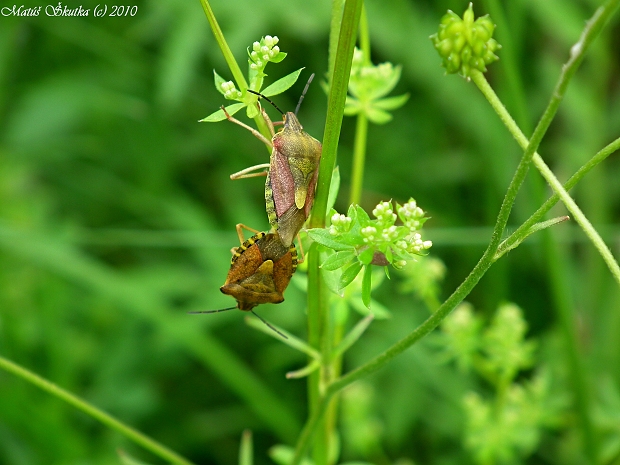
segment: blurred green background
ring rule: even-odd
[[[57,383],[198,463],[234,463],[242,429],[253,429],[257,464],[270,463],[265,451],[275,443],[293,444],[306,416],[305,380],[285,380],[284,374],[305,364],[304,356],[244,324],[242,314],[186,315],[186,311],[225,308],[233,301],[219,292],[229,266],[230,248],[237,245],[236,222],[266,230],[262,178],[230,182],[228,174],[267,160],[267,152],[253,136],[230,123],[197,123],[225,102],[213,87],[213,70],[231,80],[198,0],[139,1],[135,17],[63,18],[40,17],[0,17],[0,354]],[[434,243],[431,254],[447,265],[440,296],[447,297],[473,267],[487,243],[506,188],[521,152],[474,85],[444,73],[429,39],[447,8],[463,14],[467,0],[368,0],[373,62],[403,64],[403,77],[394,94],[410,92],[410,99],[389,124],[370,128],[363,206],[369,211],[381,200],[405,201],[412,196],[431,218],[424,227]],[[494,266],[467,299],[484,315],[491,316],[500,302],[513,301],[524,310],[532,335],[542,340],[541,361],[567,371],[558,308],[563,304],[572,314],[593,406],[603,408],[605,395],[618,395],[620,380],[620,294],[601,259],[574,224],[563,223],[549,235],[533,237]],[[357,409],[346,410],[344,419],[367,433],[344,430],[343,457],[387,464],[404,457],[426,464],[470,463],[462,447],[463,416],[460,402],[473,380],[438,362],[433,346],[423,342],[359,386]],[[599,3],[593,0],[503,0],[496,37],[504,47],[487,78],[528,135],[546,104],[570,48]],[[0,372],[0,464],[118,464],[117,448],[146,461],[161,463],[118,434],[20,379]],[[617,16],[591,49],[539,151],[563,181],[591,156],[620,134],[619,30]],[[326,71],[330,1],[212,1],[212,6],[236,59],[245,67],[246,47],[263,35],[277,35],[287,59],[266,69],[273,80],[306,66],[299,83],[276,101],[282,109],[293,109],[310,71],[322,79]],[[401,292],[404,277],[394,272],[372,295],[392,312],[392,318],[376,322],[350,353],[346,366],[355,367],[412,330],[429,312],[418,296]],[[614,154],[573,190],[579,204],[618,257],[620,253],[620,159]],[[299,272],[289,288],[283,305],[259,307],[262,317],[303,337],[305,330],[304,274]],[[578,425],[570,412],[562,430],[548,435],[529,463],[572,463],[579,455]],[[318,84],[312,85],[299,114],[306,131],[321,139],[327,98]],[[531,171],[512,215],[513,228],[529,216],[549,193],[538,174]],[[339,154],[342,183],[337,209],[345,212],[355,120],[345,119]],[[476,2],[475,15],[493,12],[498,2]]]

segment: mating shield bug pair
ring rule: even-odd
[[[258,165],[232,175],[231,179],[267,175],[265,190],[266,209],[272,229],[270,233],[258,233],[244,242],[240,226],[236,226],[242,245],[234,251],[226,281],[220,291],[237,299],[237,306],[218,310],[190,313],[212,313],[235,309],[250,311],[281,336],[285,336],[253,311],[254,306],[265,303],[281,303],[284,299],[283,294],[297,266],[297,252],[293,241],[310,214],[317,180],[322,147],[320,142],[305,132],[296,115],[314,75],[311,75],[294,112],[283,113],[269,98],[257,94],[271,103],[283,116],[283,129],[276,134],[274,124],[261,107],[261,113],[266,122],[272,137],[271,141],[254,129],[230,116],[222,106],[228,120],[247,129],[272,149],[268,173],[250,173],[266,165]]]
[[[260,140],[272,149],[265,187],[266,210],[272,230],[277,230],[283,245],[289,246],[302,227],[309,215],[314,198],[322,147],[320,142],[305,132],[296,115],[310,83],[314,77],[314,73],[310,78],[301,96],[295,112],[283,112],[268,98],[250,90],[271,103],[283,116],[283,129],[276,134],[274,124],[262,108],[261,112],[273,137],[270,141],[256,130],[237,120],[225,112],[228,120],[249,130]],[[258,165],[232,175],[233,179],[264,174],[246,174],[265,165]]]

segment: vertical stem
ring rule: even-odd
[[[355,139],[354,146],[352,171],[349,204],[359,204],[361,200],[361,196],[363,183],[367,138],[368,120],[365,114],[359,113],[357,117]]]
[[[330,34],[330,65],[328,107],[323,142],[323,149],[312,216],[310,220],[310,228],[324,227],[330,183],[336,160],[337,149],[341,128],[354,48],[363,4],[362,0],[347,0],[341,10],[342,2],[334,1],[332,13],[332,28]],[[316,247],[311,247],[308,257],[309,261],[308,286],[308,320],[309,342],[312,347],[321,351],[322,357],[321,368],[318,373],[311,375],[309,381],[309,415],[312,420],[312,427],[304,429],[292,463],[300,463],[315,430],[313,458],[315,465],[328,465],[331,442],[335,436],[336,413],[334,404],[329,404],[330,414],[323,415],[328,408],[324,392],[334,376],[330,364],[332,343],[331,338],[332,332],[327,298],[329,291],[320,276],[319,265],[319,254]],[[335,37],[339,37],[334,52]]]
[[[359,113],[357,117],[354,147],[349,204],[359,204],[361,201],[361,196],[363,184],[367,138],[368,120],[364,113]],[[364,66],[371,66],[370,40],[367,16],[365,7],[362,7],[362,11],[360,19],[359,38],[360,48],[362,53]]]
[[[222,31],[211,8],[208,0],[200,0],[204,11],[206,15],[215,38],[226,61],[232,73],[235,80],[242,91],[247,90],[248,85],[242,72],[235,59],[233,54],[228,45],[225,39]]]

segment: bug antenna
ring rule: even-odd
[[[296,116],[300,108],[300,106],[308,90],[309,86],[313,79],[315,75],[316,74],[312,73],[308,80],[306,85],[301,95],[295,110],[295,114]]]
[[[253,311],[252,309],[251,312],[253,314],[258,318],[267,326],[272,330],[285,339],[288,339],[288,337],[278,330],[264,319]]]
[[[234,306],[236,307],[232,307],[215,310],[201,311],[190,311],[186,313],[190,314],[206,314],[222,312],[236,309],[238,307]]]
[[[251,89],[247,89],[247,91],[260,97],[267,101],[282,115],[284,115],[284,113],[280,109],[272,100],[260,93],[252,90]]]

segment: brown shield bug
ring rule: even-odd
[[[228,120],[249,130],[258,138],[272,149],[268,172],[248,174],[254,170],[263,168],[267,165],[258,165],[231,175],[232,179],[255,176],[266,175],[265,196],[268,218],[273,230],[277,230],[284,246],[290,245],[308,217],[312,206],[317,179],[322,147],[320,142],[305,132],[296,115],[314,74],[309,80],[300,99],[295,112],[283,112],[268,98],[256,93],[269,102],[283,114],[283,129],[276,133],[272,122],[263,109],[262,114],[270,130],[272,137],[271,142],[254,129],[225,113]]]
[[[234,250],[230,268],[225,283],[220,288],[222,293],[232,296],[237,302],[237,306],[217,310],[189,312],[190,313],[214,313],[230,310],[237,308],[243,311],[250,311],[272,329],[282,336],[286,337],[252,310],[259,304],[272,303],[276,304],[284,301],[283,294],[296,270],[298,262],[297,252],[294,245],[284,246],[277,232],[269,233],[259,232],[244,242],[240,224],[237,228],[242,244]]]

